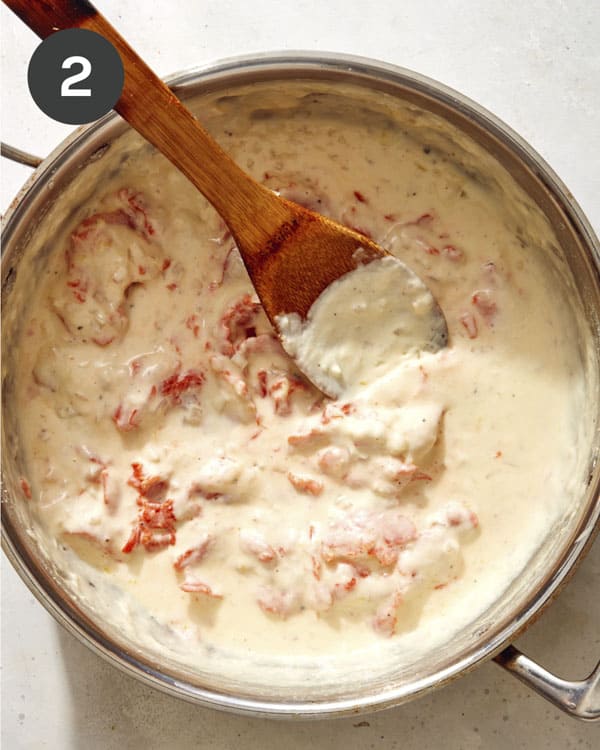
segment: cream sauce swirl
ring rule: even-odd
[[[143,150],[105,178],[83,203],[67,227],[49,238],[53,249],[30,306],[17,353],[23,376],[16,385],[22,442],[28,467],[21,483],[47,536],[75,553],[84,575],[109,580],[136,607],[181,639],[192,661],[201,643],[234,653],[289,657],[347,653],[388,638],[406,646],[407,657],[420,644],[444,643],[499,597],[521,571],[571,500],[583,383],[568,302],[555,293],[556,277],[549,265],[544,218],[527,208],[517,187],[499,167],[489,183],[459,167],[438,151],[399,131],[391,136],[387,125],[373,125],[365,142],[363,125],[349,121],[342,127],[301,114],[286,122],[255,117],[242,106],[212,123],[238,161],[271,188],[367,233],[421,275],[444,311],[450,332],[449,348],[397,357],[385,348],[374,360],[360,335],[333,342],[331,349],[306,351],[322,360],[330,376],[355,366],[360,387],[326,400],[301,374],[282,349],[255,296],[227,229],[204,201],[160,156]],[[349,296],[359,304],[370,298],[368,267]],[[138,643],[151,640],[150,630],[131,618]],[[343,347],[342,368],[333,344]]]

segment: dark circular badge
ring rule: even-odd
[[[30,61],[28,72],[28,83],[31,94],[38,107],[49,117],[66,124],[84,124],[96,120],[113,108],[121,94],[124,81],[123,64],[115,47],[101,35],[86,29],[66,29],[55,33],[45,39],[36,49]]]

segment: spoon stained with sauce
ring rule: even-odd
[[[278,333],[285,349],[296,361],[303,373],[327,395],[337,397],[363,377],[364,367],[355,368],[352,349],[337,350],[350,342],[365,356],[379,361],[394,354],[438,350],[447,344],[448,333],[444,315],[423,281],[409,268],[366,237],[327,218],[284,199],[251,178],[225,152],[101,14],[86,0],[3,0],[41,38],[67,28],[82,28],[97,32],[113,43],[121,58],[125,73],[123,90],[114,110],[160,151],[200,190],[227,223],[266,313]]]

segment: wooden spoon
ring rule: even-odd
[[[228,156],[170,90],[152,71],[99,12],[86,0],[3,0],[42,39],[61,29],[80,27],[97,32],[110,41],[119,52],[125,71],[124,86],[115,110],[173,163],[207,198],[227,223],[266,313],[278,332],[279,316],[295,314],[304,321],[312,305],[330,284],[360,266],[383,257],[392,257],[370,239],[333,221],[282,198],[252,179]],[[434,301],[427,313],[428,319],[419,349],[434,351],[446,345],[448,335],[446,322],[438,305]],[[309,362],[298,361],[301,370],[323,390],[335,396]],[[407,283],[422,283],[408,267],[396,261]],[[339,338],[349,334],[341,328]]]

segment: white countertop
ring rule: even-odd
[[[367,3],[356,0],[255,0],[251,3],[234,0],[144,0],[97,0],[96,4],[159,73],[167,74],[230,55],[276,49],[330,50],[370,56],[411,68],[457,89],[491,110],[529,141],[564,180],[598,232],[600,225],[600,5],[579,0],[481,0],[476,3],[463,0],[383,0]],[[2,747],[11,750],[47,748],[59,750],[138,750],[204,748],[326,748],[349,750],[368,748],[528,749],[596,748],[600,742],[599,726],[582,724],[560,713],[494,664],[487,664],[429,697],[383,713],[337,721],[285,723],[237,717],[193,706],[153,691],[106,664],[62,630],[33,598],[3,557],[2,572]],[[570,679],[586,676],[600,657],[600,545],[598,541],[564,593],[516,645],[548,668]],[[26,84],[27,63],[38,41],[3,5],[0,9],[2,52],[2,140],[43,157],[72,129],[47,119],[32,102]],[[26,168],[3,162],[0,207],[5,209],[29,173]]]

